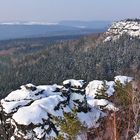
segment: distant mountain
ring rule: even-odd
[[[20,21],[16,22],[1,22],[0,25],[57,25],[58,23],[42,22],[38,22],[30,21],[32,22],[23,21]]]
[[[75,27],[82,28],[99,29],[104,29],[105,27],[105,29],[109,27],[111,25],[111,21],[80,21],[72,20],[70,21],[62,21],[58,24],[62,25]]]
[[[94,33],[98,33],[106,31],[108,26],[108,22],[89,22],[71,21],[62,21],[64,22],[56,23],[48,23],[30,22],[10,22],[4,23],[6,22],[0,23],[0,40],[14,39],[18,38],[22,38],[41,37],[53,36],[70,35],[82,35]]]

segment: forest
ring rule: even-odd
[[[127,75],[131,76],[135,78],[139,78],[140,72],[140,39],[136,37],[131,37],[125,34],[126,35],[121,36],[118,40],[105,42],[103,40],[103,36],[104,35],[100,34],[85,36],[62,37],[58,37],[51,39],[43,38],[29,39],[15,40],[0,42],[0,89],[0,94],[1,98],[4,97],[13,90],[19,88],[19,86],[28,83],[32,83],[36,85],[58,83],[56,84],[61,84],[63,80],[68,79],[82,79],[88,82],[94,79],[101,79],[112,80],[114,76],[119,75]]]

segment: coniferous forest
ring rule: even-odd
[[[103,79],[112,80],[114,76],[119,74],[132,76],[139,79],[140,71],[140,40],[136,37],[134,38],[124,34],[118,40],[105,42],[103,40],[103,34],[93,34],[95,35],[83,36],[65,36],[49,38],[22,39],[3,41],[0,42],[0,89],[0,96],[3,97],[7,95],[11,91],[18,88],[19,86],[27,83],[40,84],[50,84],[54,83],[61,84],[63,80],[72,78],[77,79],[83,79],[87,81],[90,81],[94,79]]]

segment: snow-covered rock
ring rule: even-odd
[[[90,82],[89,83],[86,88],[86,94],[90,96],[95,97],[97,93],[98,95],[99,93],[99,92],[102,88],[106,88],[106,94],[109,96],[113,95],[114,91],[115,91],[114,88],[114,81],[108,81],[110,82],[106,81],[100,81],[102,80],[98,81],[100,80],[94,80]]]
[[[101,94],[101,90],[105,93],[108,98],[113,95],[115,91],[114,88],[115,81],[101,81],[97,80],[91,81],[85,88],[85,82],[82,80],[77,80],[71,79],[63,82],[63,86],[57,85],[43,85],[37,86],[30,84],[25,85],[21,86],[18,90],[12,92],[4,99],[0,100],[0,118],[2,126],[11,126],[10,129],[11,129],[10,134],[11,139],[18,139],[22,138],[26,140],[26,139],[41,140],[43,139],[48,140],[51,136],[51,138],[55,138],[61,131],[61,129],[56,120],[56,117],[58,120],[64,118],[64,113],[71,113],[76,109],[76,115],[79,120],[85,127],[89,128],[93,127],[96,128],[101,124],[97,121],[107,115],[103,110],[109,110],[117,111],[118,109],[111,102],[106,99],[100,99],[96,98],[97,94]],[[129,82],[133,79],[131,77],[121,76],[116,76],[114,80],[118,80],[125,85],[125,82]],[[7,130],[8,131],[8,127]]]
[[[68,85],[72,87],[82,88],[85,83],[84,80],[80,80],[70,79],[69,80],[65,80],[63,83],[64,86]]]
[[[119,22],[114,22],[112,25],[105,34],[106,37],[104,41],[106,42],[107,41],[115,40],[119,38],[124,34],[127,34],[133,37],[140,37],[140,20],[138,19],[133,20],[129,19],[128,20],[118,21]]]
[[[139,131],[133,138],[133,140],[140,140],[140,129]]]
[[[125,84],[130,82],[134,80],[133,79],[132,77],[124,76],[117,76],[113,79],[116,79],[114,80],[115,82],[118,81],[122,84],[125,85]]]

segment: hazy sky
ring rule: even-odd
[[[0,0],[0,21],[35,21],[52,22],[56,22],[62,20],[115,20],[127,18],[140,18],[140,0]]]

